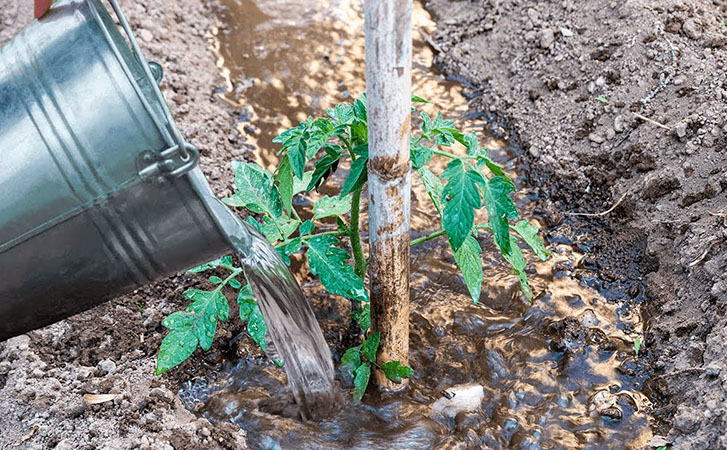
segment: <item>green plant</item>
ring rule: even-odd
[[[634,338],[633,346],[635,353],[636,356],[638,357],[640,349],[642,344],[642,340],[641,336],[636,336],[635,340]]]
[[[366,184],[368,159],[366,102],[365,95],[350,104],[341,104],[327,110],[328,117],[310,118],[276,137],[273,142],[281,144],[280,161],[274,174],[254,163],[232,162],[235,173],[235,190],[232,196],[223,200],[228,206],[245,208],[259,218],[248,217],[248,222],[260,231],[288,264],[291,255],[304,251],[310,269],[329,293],[350,299],[354,307],[350,317],[357,321],[365,338],[361,345],[349,349],[342,358],[341,369],[354,379],[354,398],[359,401],[367,386],[372,369],[382,370],[391,381],[400,382],[413,374],[412,369],[395,361],[377,362],[376,357],[380,336],[370,331],[369,297],[364,283],[367,263],[360,237],[361,193]],[[464,135],[438,113],[433,117],[421,111],[421,130],[411,135],[410,155],[413,169],[420,178],[441,218],[441,228],[410,242],[412,246],[446,235],[471,297],[477,304],[484,280],[479,239],[481,231],[489,231],[503,257],[512,267],[526,298],[531,300],[532,294],[525,271],[527,264],[519,245],[521,240],[543,261],[550,255],[538,233],[538,229],[526,220],[519,220],[515,204],[509,195],[515,191],[515,185],[502,168],[490,159],[488,149],[480,147],[476,134]],[[191,318],[205,314],[210,324],[227,318],[227,305],[221,292],[241,272],[230,264],[217,261],[199,268],[222,267],[232,272],[226,280],[209,278],[218,287],[204,294],[211,298],[208,313],[191,294],[186,296],[195,301],[184,314],[186,322],[181,325],[169,321],[177,312],[165,320],[164,325],[172,330],[163,343],[159,360],[165,359],[162,372],[190,355],[198,343],[204,349],[210,347],[214,327],[205,323],[203,331]],[[337,196],[323,196],[313,204],[311,219],[303,220],[293,204],[294,195],[316,190],[336,171],[340,162],[347,158],[350,170]],[[426,166],[435,157],[449,159],[446,169],[438,176]],[[488,213],[488,223],[475,223],[476,211],[484,206]],[[167,357],[169,348],[177,348],[173,342],[180,342],[192,335],[174,358]],[[459,144],[465,151],[460,155],[447,151]],[[415,95],[413,103],[429,103]]]

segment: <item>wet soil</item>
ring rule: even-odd
[[[724,336],[725,325],[724,306],[727,301],[727,164],[727,77],[724,68],[727,57],[727,28],[723,19],[727,11],[725,2],[631,0],[622,2],[485,1],[481,2],[432,0],[426,3],[436,15],[438,28],[432,43],[438,51],[437,61],[446,72],[479,88],[480,95],[471,105],[473,111],[504,116],[526,150],[523,160],[529,180],[537,186],[538,206],[548,213],[549,234],[571,241],[590,254],[593,272],[615,298],[640,303],[647,320],[643,352],[654,372],[645,389],[655,404],[655,447],[668,444],[680,449],[727,448],[725,413],[727,407]],[[595,216],[576,216],[572,213],[608,213]]]

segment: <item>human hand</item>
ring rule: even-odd
[[[52,4],[53,0],[34,0],[34,16],[37,20],[44,15],[48,10]]]

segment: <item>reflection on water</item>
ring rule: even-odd
[[[488,236],[482,238],[486,285],[478,305],[473,305],[445,240],[433,240],[412,249],[411,365],[417,371],[407,390],[387,397],[370,391],[361,405],[346,404],[337,416],[319,423],[303,423],[292,418],[283,372],[271,363],[251,359],[228,362],[214,381],[197,380],[186,385],[181,394],[189,409],[216,421],[233,421],[246,430],[253,448],[576,448],[645,448],[650,436],[645,410],[650,405],[635,387],[633,338],[642,331],[638,314],[627,314],[575,279],[574,271],[584,257],[566,245],[552,246],[553,258],[545,264],[533,260],[529,276],[536,296],[531,306],[522,298],[516,278],[502,262]],[[230,90],[223,96],[242,110],[240,127],[255,143],[261,163],[269,168],[277,163],[272,137],[310,115],[322,115],[325,108],[359,95],[363,91],[364,51],[360,3],[346,0],[323,3],[306,0],[225,0],[225,31],[218,33],[220,62],[230,75]],[[419,27],[431,31],[434,25],[426,11],[415,5],[414,92],[434,102],[427,110],[439,109],[462,128],[473,131],[492,149],[492,157],[507,169],[520,187],[519,209],[527,211],[526,185],[515,173],[515,151],[506,140],[493,140],[488,124],[481,119],[463,120],[469,108],[461,86],[443,79],[431,66],[433,54],[420,38]],[[337,359],[345,349],[348,302],[327,294],[298,259],[293,265]],[[413,177],[412,208],[413,237],[439,229],[438,217],[417,177]],[[478,411],[441,410],[437,407],[461,385],[481,385],[484,396]],[[332,183],[345,179],[346,167],[340,167]]]

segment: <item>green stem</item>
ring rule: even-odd
[[[338,135],[338,136],[346,146],[352,161],[356,161],[356,157],[353,151],[352,146],[349,140],[343,135]]]
[[[359,232],[359,224],[360,202],[361,192],[363,186],[361,186],[352,193],[349,235],[351,242],[355,263],[354,271],[363,280],[365,276],[366,267],[366,263],[361,243]]]
[[[441,229],[437,231],[425,236],[415,239],[410,242],[410,246],[414,246],[446,234],[445,230]]]

